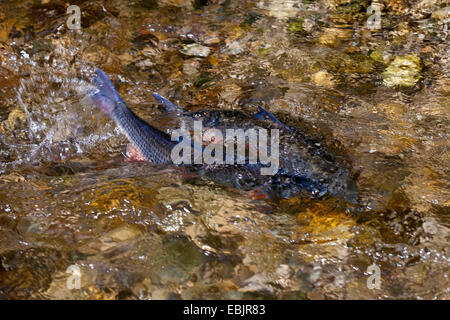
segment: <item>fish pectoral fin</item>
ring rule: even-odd
[[[262,188],[257,188],[250,191],[249,194],[252,200],[265,200],[270,199],[270,195],[262,190],[260,189]]]
[[[146,161],[142,153],[134,144],[131,143],[127,145],[127,147],[126,154],[128,163],[129,162],[138,161]]]
[[[259,110],[255,115],[254,113],[254,118],[258,119],[259,120],[263,120],[272,122],[273,125],[278,128],[282,128],[290,130],[290,128],[277,119],[275,116],[268,111],[263,108],[264,107],[258,106],[258,110]]]

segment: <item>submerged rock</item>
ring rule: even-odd
[[[370,53],[369,57],[376,62],[382,64],[386,64],[389,62],[390,56],[391,55],[387,54],[384,52],[377,49],[376,49]]]
[[[335,83],[332,75],[326,71],[322,70],[313,74],[311,77],[312,82],[317,85],[329,88],[333,88],[335,85]]]
[[[450,13],[450,6],[444,8],[442,8],[433,12],[431,15],[431,19],[432,18],[439,21],[444,21],[445,19],[449,19]]]
[[[275,1],[262,1],[258,3],[258,7],[265,10],[265,13],[269,16],[274,17],[278,19],[283,19],[295,17],[299,11],[296,1],[290,0],[279,0]]]
[[[329,70],[339,73],[357,73],[361,74],[366,73],[373,73],[375,70],[374,61],[368,57],[364,55],[360,54],[354,54],[338,53],[330,56],[327,62]]]
[[[231,55],[237,55],[245,51],[243,47],[239,41],[233,41],[227,45],[224,51],[224,53]]]
[[[324,45],[330,47],[336,47],[340,45],[341,41],[350,39],[352,35],[353,31],[352,30],[337,28],[325,28],[323,33],[319,38],[318,40],[319,44]]]
[[[0,299],[26,299],[35,294],[48,288],[54,275],[55,271],[64,267],[66,263],[66,257],[60,252],[55,249],[42,247],[44,248],[30,248],[22,250],[13,250],[0,253]]]
[[[383,82],[385,86],[392,87],[410,87],[414,85],[421,77],[420,73],[422,69],[420,61],[420,58],[412,54],[405,56],[397,56],[390,64],[383,73]]]
[[[200,249],[189,239],[185,236],[181,235],[174,235],[170,234],[163,238],[162,247],[154,253],[151,259],[151,264],[155,272],[154,276],[156,281],[163,283],[180,283],[186,280],[205,260],[205,257]]]
[[[199,69],[201,65],[201,63],[199,60],[195,59],[190,59],[183,62],[183,73],[188,76],[195,76],[199,73]]]
[[[207,57],[210,53],[210,48],[201,45],[199,44],[194,43],[190,44],[184,45],[182,50],[180,50],[180,52],[186,55],[190,56]]]
[[[293,32],[299,32],[303,31],[303,20],[294,20],[289,24],[288,31]]]

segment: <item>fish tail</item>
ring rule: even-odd
[[[115,104],[113,101],[99,93],[92,93],[91,92],[90,97],[93,103],[98,107],[106,114],[111,117],[115,106]]]
[[[112,117],[115,108],[119,108],[125,104],[118,102],[123,102],[115,88],[106,74],[100,69],[96,68],[95,70],[94,83],[97,89],[90,93],[90,96],[95,105],[99,107],[103,112]]]

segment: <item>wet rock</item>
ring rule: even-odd
[[[158,0],[142,0],[140,4],[142,7],[146,9],[151,10],[158,8]]]
[[[143,69],[151,68],[154,64],[150,59],[145,59],[143,60],[142,60],[136,63],[135,65],[140,68]]]
[[[351,228],[355,223],[351,218],[344,213],[339,211],[332,207],[320,203],[316,203],[308,207],[297,215],[297,220],[300,226],[299,228],[300,234],[309,239],[314,241],[323,242],[337,240],[341,240],[345,238],[349,238],[353,236]]]
[[[93,45],[86,48],[86,49],[82,54],[84,60],[92,63],[97,66],[107,65],[112,66],[116,66],[120,65],[119,58],[113,54],[113,53],[103,46],[99,45]]]
[[[359,300],[363,299],[368,300],[373,300],[378,298],[381,293],[381,290],[375,289],[369,289],[367,285],[367,278],[360,278],[362,279],[355,280],[347,284],[346,289],[346,299],[351,300]]]
[[[384,154],[388,156],[402,156],[402,153],[407,152],[411,150],[413,146],[417,144],[419,140],[417,138],[413,138],[403,133],[399,134],[389,134],[386,132],[381,132],[384,134],[382,142],[379,145],[375,144],[371,145],[372,150],[375,150]]]
[[[23,182],[27,179],[21,175],[15,172],[13,172],[13,173],[5,175],[0,175],[0,181],[3,182],[9,183],[12,182]]]
[[[258,6],[263,9],[265,9],[265,13],[270,16],[274,17],[278,19],[283,19],[295,17],[299,11],[299,9],[297,1],[289,0],[272,0],[268,1],[262,1],[258,2]]]
[[[15,22],[15,19],[10,19],[6,21],[1,23],[0,24],[0,41],[3,42],[7,41],[11,32],[12,29]]]
[[[231,41],[226,47],[224,51],[224,53],[231,55],[236,55],[240,54],[244,52],[244,48],[243,47],[239,41]]]
[[[244,27],[250,26],[260,19],[261,17],[261,15],[255,12],[252,11],[247,13],[244,20],[241,24],[241,27],[246,28]]]
[[[415,19],[424,19],[428,18],[433,11],[434,10],[436,10],[436,1],[434,0],[420,0],[416,3],[411,5],[413,6],[412,7],[410,11],[412,15]]]
[[[267,46],[259,48],[258,51],[258,55],[263,56],[267,55],[270,52],[271,48],[268,44]]]
[[[239,300],[243,299],[244,294],[241,292],[240,292],[233,290],[229,290],[225,295],[225,299],[234,300]]]
[[[334,6],[336,7],[335,11],[331,13],[330,18],[335,23],[350,23],[356,21],[362,21],[366,16],[366,9],[369,7],[370,3],[368,0],[330,0],[330,6]]]
[[[409,0],[387,0],[383,3],[385,3],[386,7],[389,11],[391,14],[398,15],[403,15],[410,5],[408,1]]]
[[[183,47],[184,48],[179,51],[184,54],[189,56],[206,57],[210,54],[211,50],[211,49],[205,46],[199,45],[201,44],[191,43],[193,44],[188,44],[183,46]]]
[[[14,131],[16,128],[21,127],[25,124],[27,119],[26,115],[22,110],[18,109],[14,109],[9,113],[8,118],[8,119],[1,123],[0,124],[0,132]]]
[[[324,31],[320,37],[319,36],[318,42],[323,45],[330,47],[336,47],[341,44],[341,41],[352,38],[351,37],[353,32],[352,30],[336,28],[325,28]]]
[[[270,285],[270,280],[266,275],[262,274],[257,274],[244,281],[244,286],[238,290],[240,291],[238,292],[259,292],[259,293],[272,295],[274,293],[274,289],[272,285]]]
[[[385,86],[392,87],[410,87],[414,85],[421,77],[420,73],[422,69],[421,64],[420,58],[412,54],[405,56],[397,56],[390,64],[383,73],[383,82]]]
[[[369,57],[376,62],[383,64],[389,62],[390,55],[385,53],[381,51],[376,49],[377,50],[373,50],[370,54]]]
[[[167,283],[180,283],[186,280],[204,261],[205,257],[197,246],[185,236],[179,235],[169,235],[163,238],[163,246],[151,257],[151,263],[155,271],[154,277],[156,282]]]
[[[188,59],[190,60],[185,60],[183,64],[183,73],[188,76],[194,76],[198,74],[201,63],[199,60],[195,59]]]
[[[165,33],[156,32],[152,32],[147,29],[142,29],[136,36],[132,38],[132,42],[138,49],[142,49],[147,46],[150,47],[157,47],[160,40],[166,40],[167,36]]]
[[[80,247],[80,251],[86,254],[96,254],[100,252],[106,252],[119,248],[125,247],[134,243],[133,241],[142,235],[142,230],[138,227],[134,225],[128,224],[123,224],[105,233],[98,238],[94,241],[91,241]]]
[[[319,86],[327,87],[328,88],[332,88],[335,86],[335,82],[332,75],[326,71],[322,71],[324,70],[314,73],[311,77],[311,79],[313,83]]]
[[[35,235],[45,234],[46,231],[48,231],[48,223],[45,218],[39,217],[24,217],[24,218],[20,220],[17,226],[17,230],[26,237],[30,238]]]
[[[289,286],[291,277],[294,275],[294,272],[290,266],[285,264],[282,264],[277,267],[275,274],[277,278],[276,283],[285,288]]]
[[[154,58],[161,54],[161,52],[157,49],[151,46],[145,46],[142,50],[141,52],[143,56],[150,58]]]
[[[134,239],[140,236],[142,233],[140,229],[131,225],[126,225],[121,227],[116,228],[105,234],[100,238],[101,245],[100,249],[103,251],[110,249],[117,246],[126,241]]]
[[[63,268],[65,264],[63,254],[55,249],[45,248],[32,248],[24,250],[19,250],[0,253],[0,299],[24,299],[29,298],[36,294],[47,289],[50,285],[53,276],[56,270]]]
[[[375,71],[374,63],[373,60],[368,57],[361,54],[349,54],[342,53],[338,54],[335,54],[329,57],[329,61],[327,61],[328,69],[339,73],[371,73]]]
[[[209,35],[205,37],[203,42],[207,45],[214,45],[219,44],[222,40],[215,34],[209,34]]]
[[[402,187],[414,206],[415,209],[421,212],[428,212],[432,206],[436,209],[439,207],[446,208],[441,210],[447,210],[450,205],[450,193],[449,189],[442,189],[442,185],[448,184],[444,170],[440,168],[434,168],[428,165],[423,166],[419,165],[410,175],[406,177]],[[449,160],[448,151],[447,154],[442,155],[435,161],[443,161],[440,163],[448,163]]]
[[[158,4],[162,6],[168,5],[178,7],[192,7],[194,1],[192,0],[158,0]]]
[[[288,31],[293,32],[300,32],[304,30],[303,27],[303,20],[295,20],[291,22],[288,27]]]
[[[450,18],[450,7],[446,7],[435,11],[432,13],[431,18],[432,18],[439,21],[443,21]]]
[[[128,64],[132,62],[134,58],[129,54],[131,53],[125,52],[124,53],[118,56],[118,57],[123,64]]]
[[[377,109],[383,113],[384,115],[390,119],[395,120],[399,120],[401,116],[405,114],[406,110],[406,106],[402,104],[394,102],[390,103],[390,102],[386,103],[382,103],[377,106]]]
[[[242,88],[233,82],[228,84],[224,85],[222,90],[220,93],[220,98],[223,99],[226,103],[231,104],[237,101],[238,97],[240,96],[242,92]]]

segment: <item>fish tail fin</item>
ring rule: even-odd
[[[115,103],[110,99],[98,92],[96,93],[92,93],[89,95],[93,103],[98,107],[106,114],[110,116],[112,116],[113,111],[115,107]]]
[[[107,75],[101,70],[101,69],[97,68],[95,70],[94,83],[98,90],[105,96],[111,100],[115,102],[117,101],[121,101],[121,99],[117,91]]]
[[[92,91],[89,95],[96,106],[100,108],[103,112],[110,116],[112,116],[114,109],[119,107],[124,104],[118,102],[123,102],[115,88],[106,74],[100,69],[96,68],[95,71],[95,75],[93,79],[96,89]]]

